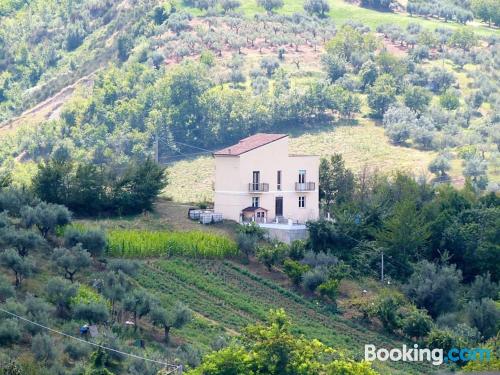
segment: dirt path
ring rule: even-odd
[[[92,85],[95,74],[103,68],[98,68],[89,74],[82,77],[70,85],[66,86],[54,95],[25,111],[20,115],[0,124],[0,137],[5,133],[12,131],[24,123],[37,123],[51,119],[58,119],[62,105],[68,101],[73,95],[77,87]]]

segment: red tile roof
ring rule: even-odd
[[[280,139],[284,138],[288,136],[287,134],[274,134],[259,133],[243,139],[236,144],[220,150],[215,152],[214,155],[237,156]]]

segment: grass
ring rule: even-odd
[[[188,304],[199,318],[175,334],[190,343],[203,343],[206,347],[223,332],[233,335],[249,324],[264,320],[269,309],[284,308],[293,320],[295,333],[311,338],[317,338],[339,350],[343,350],[358,360],[363,358],[363,348],[365,343],[372,343],[380,347],[399,347],[403,343],[382,333],[373,331],[331,312],[318,301],[310,300],[292,291],[283,288],[268,279],[262,278],[233,262],[212,260],[196,260],[174,258],[170,260],[157,260],[142,264],[140,275],[136,278],[138,283],[152,292],[160,299],[163,305],[169,305],[180,299]],[[430,372],[430,367],[419,364],[411,365],[402,363],[375,363],[381,374],[425,374]]]
[[[348,3],[342,0],[328,0],[331,8],[329,15],[336,23],[343,24],[349,21],[358,21],[374,29],[379,25],[388,23],[405,27],[410,23],[417,23],[428,29],[434,29],[437,27],[443,27],[453,29],[457,29],[464,26],[455,23],[442,21],[434,19],[427,19],[420,17],[411,17],[407,14],[401,13],[380,12],[375,10],[360,7],[356,5]],[[303,8],[304,0],[284,0],[284,7],[279,10],[278,13],[288,15],[298,12],[303,12]],[[257,6],[257,0],[247,0],[242,2],[240,10],[246,17],[253,17],[255,14],[264,13],[264,9]],[[478,34],[483,36],[500,33],[497,29],[488,28],[485,24],[473,23],[465,26],[472,29]],[[197,9],[191,9],[189,11],[196,15],[204,14]]]

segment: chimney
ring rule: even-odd
[[[229,154],[231,154],[231,148],[229,148],[228,151]]]

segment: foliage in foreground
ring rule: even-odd
[[[167,232],[136,230],[113,230],[108,233],[108,254],[112,256],[137,257],[142,257],[166,255],[170,256],[175,255],[179,255],[195,257],[209,257],[222,258],[238,254],[238,249],[235,243],[228,238],[220,235],[200,231],[182,232]]]
[[[291,374],[302,375],[331,375],[335,374],[354,375],[373,375],[377,374],[366,361],[358,363],[346,358],[340,353],[317,340],[307,340],[301,337],[294,336],[291,332],[291,323],[283,309],[270,312],[268,325],[258,324],[249,326],[244,331],[242,337],[225,348],[206,356],[200,367],[188,373],[190,375],[217,375],[221,374],[248,375],[272,375],[276,374],[285,375]]]

